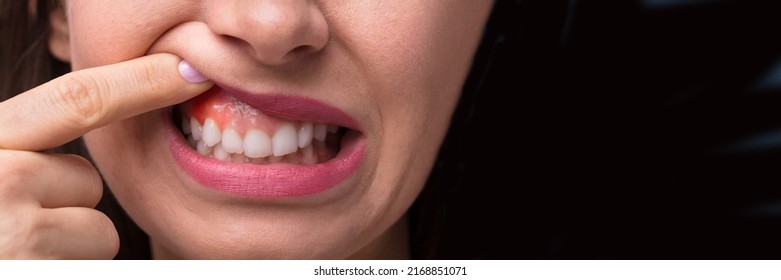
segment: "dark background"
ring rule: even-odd
[[[781,18],[776,1],[640,0],[498,0],[467,84],[463,103],[456,114],[435,175],[443,184],[442,237],[438,252],[440,258],[459,259],[781,259],[781,89]]]

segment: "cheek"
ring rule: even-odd
[[[182,6],[178,1],[150,1],[129,0],[125,1],[71,1],[66,4],[71,48],[72,66],[74,70],[115,63],[143,56],[156,39],[161,36],[164,32],[192,15],[193,7]]]
[[[70,34],[72,66],[74,70],[98,66],[120,60],[126,52],[126,48],[133,48],[132,43],[119,34],[132,34],[132,26],[125,24],[110,24],[113,19],[120,18],[121,14],[109,8],[109,1],[71,1],[68,5],[68,14]]]
[[[102,162],[109,162],[118,161],[119,159],[111,156],[111,151],[120,146],[126,146],[118,135],[114,132],[114,128],[119,124],[114,124],[114,125],[102,127],[91,131],[83,136],[85,143],[89,150],[91,157],[98,162],[98,166],[100,167]]]
[[[150,154],[154,155],[152,141],[159,134],[153,129],[145,128],[146,125],[155,124],[147,119],[157,115],[150,113],[106,126],[93,130],[83,136],[91,157],[108,182],[114,182],[118,180],[132,180],[133,176],[143,169],[143,165],[130,163],[147,162],[153,162],[154,158],[150,158]]]
[[[424,4],[408,5],[410,9],[389,7],[386,13],[370,14],[373,20],[363,19],[352,28],[343,27],[347,30],[351,30],[352,46],[358,49],[355,56],[362,56],[371,89],[380,89],[372,92],[381,116],[384,145],[394,152],[407,151],[393,156],[400,162],[412,162],[431,163],[446,132],[479,41],[489,7],[470,7],[489,4],[484,3],[457,5],[441,5],[432,0]],[[429,169],[420,167],[421,173]],[[391,1],[382,3],[398,3]],[[487,11],[482,13],[474,11]]]
[[[477,1],[462,5],[440,5],[433,1],[426,1],[422,4],[410,5],[410,10],[389,8],[390,13],[372,15],[373,20],[364,19],[352,29],[343,27],[352,31],[351,36],[356,55],[364,58],[362,66],[367,68],[366,73],[381,119],[379,160],[381,167],[376,170],[376,182],[383,182],[384,190],[394,203],[394,210],[406,209],[423,187],[428,176],[448,127],[480,38],[490,4]],[[389,1],[384,3],[398,3],[404,1]]]
[[[84,135],[83,137],[85,144],[94,163],[114,195],[120,197],[126,197],[133,196],[132,192],[128,189],[121,188],[117,189],[115,182],[122,180],[123,170],[119,170],[120,165],[132,169],[134,165],[123,164],[123,160],[130,160],[123,157],[120,153],[116,153],[117,149],[127,150],[127,144],[118,137],[114,130],[115,124],[94,130]]]
[[[122,128],[120,124],[114,124],[91,131],[83,136],[85,144],[89,151],[90,156],[94,161],[96,166],[107,181],[115,181],[115,176],[122,174],[122,170],[117,170],[121,165],[131,169],[134,165],[124,165],[122,160],[132,160],[126,159],[116,151],[128,151],[139,150],[122,139],[127,139],[130,137],[120,137],[121,133],[117,133],[117,130]]]
[[[407,133],[425,133],[433,131],[444,132],[459,96],[490,7],[490,1],[472,1],[467,4],[445,5],[435,1],[416,2],[412,4],[404,1],[388,1],[377,4],[355,4],[354,9],[365,11],[350,17],[343,17],[344,23],[337,20],[333,24],[334,36],[346,38],[345,43],[365,69],[366,80],[371,82],[370,88],[382,90],[372,91],[382,115],[387,117],[383,119],[385,130],[408,127]]]

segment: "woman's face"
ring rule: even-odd
[[[207,93],[176,107],[157,110],[99,129],[84,136],[92,156],[120,204],[150,237],[157,258],[344,258],[405,257],[407,228],[404,214],[423,187],[447,128],[491,6],[491,1],[304,1],[282,0],[234,1],[213,0],[137,1],[66,1],[68,43],[51,45],[52,51],[79,69],[120,62],[148,54],[164,52],[179,55],[217,85]]]

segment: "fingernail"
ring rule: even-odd
[[[183,78],[187,81],[191,83],[200,83],[208,79],[205,77],[198,71],[188,62],[184,60],[181,60],[178,66],[179,71]]]

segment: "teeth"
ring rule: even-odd
[[[313,125],[314,124],[306,122],[308,123],[303,123],[300,129],[299,128],[298,139],[298,146],[299,148],[303,148],[310,145],[312,141],[313,137]]]
[[[241,136],[236,130],[230,128],[226,128],[222,134],[222,145],[225,151],[238,154],[243,153],[243,140]]]
[[[246,134],[244,138],[243,146],[244,150],[244,154],[248,157],[253,158],[259,158],[268,156],[272,154],[271,144],[271,140],[268,135],[264,132],[259,130],[254,129],[250,129]]]
[[[279,162],[286,158],[295,162],[306,164],[316,164],[323,146],[328,133],[334,133],[338,131],[338,126],[302,122],[297,130],[293,122],[283,123],[271,137],[264,131],[257,129],[249,129],[243,137],[236,129],[229,127],[222,130],[212,118],[206,118],[202,126],[194,117],[190,118],[182,120],[182,130],[188,143],[197,150],[200,154],[209,155],[219,160],[236,162],[273,163]],[[285,156],[296,152],[301,151],[297,156]],[[315,138],[318,142],[312,143]]]
[[[271,156],[267,158],[267,159],[269,163],[276,163],[281,162],[284,157],[282,156]]]
[[[297,135],[295,129],[291,123],[286,123],[279,128],[272,138],[272,142],[273,154],[276,156],[280,156],[295,152],[296,152],[298,148],[297,143]]]
[[[314,148],[311,144],[302,149],[303,153],[303,158],[302,160],[304,164],[310,165],[314,164],[318,161],[317,160],[314,153]]]
[[[191,131],[191,125],[189,119],[185,118],[182,118],[182,130],[184,134],[184,135],[188,135],[192,134]]]
[[[202,136],[202,128],[199,122],[193,117],[190,120],[190,130],[195,140],[201,140]]]
[[[213,150],[214,157],[220,160],[226,160],[230,157],[230,153],[226,151],[223,147],[221,143],[214,145],[214,152]]]
[[[212,147],[221,141],[222,135],[220,129],[217,125],[213,119],[207,118],[204,123],[203,127],[202,136],[204,143],[208,146]]]
[[[242,153],[237,153],[239,154],[232,154],[231,157],[234,162],[246,162],[247,160],[246,156]]]
[[[313,130],[314,138],[320,141],[325,141],[327,132],[327,126],[324,124],[315,124]]]
[[[206,155],[212,152],[212,148],[208,146],[202,141],[197,141],[196,146],[196,150],[200,153],[204,155]]]

